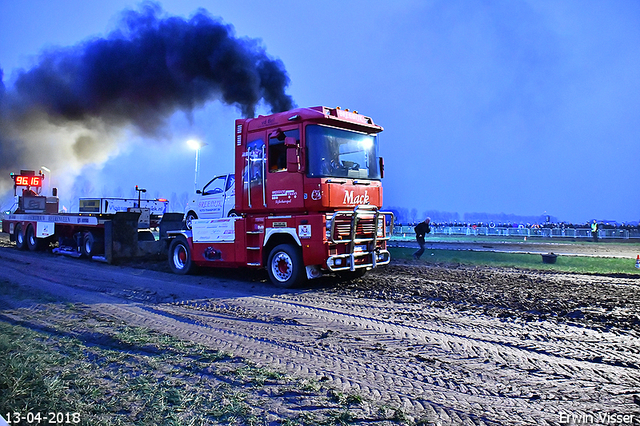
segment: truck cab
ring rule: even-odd
[[[382,186],[383,162],[378,156],[378,145],[377,134],[383,130],[368,117],[339,108],[314,107],[298,109],[265,117],[236,120],[236,171],[243,177],[236,182],[236,192],[239,196],[236,209],[240,213],[274,212],[324,212],[363,205],[382,206]]]
[[[385,245],[392,228],[392,214],[380,212],[383,201],[382,183],[384,163],[378,152],[378,134],[384,130],[369,117],[346,109],[319,106],[298,109],[255,118],[236,120],[236,211],[246,218],[246,232],[255,232],[254,243],[263,249],[261,253],[249,253],[252,265],[266,265],[273,282],[278,279],[277,267],[268,253],[278,244],[284,242],[298,251],[307,269],[306,278],[313,278],[327,272],[336,272],[343,275],[356,276],[391,260]]]

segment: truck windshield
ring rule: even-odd
[[[377,158],[377,138],[375,134],[368,134],[317,125],[310,125],[306,127],[307,171],[309,177],[344,177],[362,179],[380,179],[380,173]]]

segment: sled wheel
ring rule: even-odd
[[[37,251],[40,249],[41,245],[39,240],[37,239],[33,225],[28,225],[27,228],[25,236],[26,244],[27,248],[31,251]]]
[[[22,224],[17,223],[15,227],[14,233],[16,244],[17,249],[21,250],[25,250],[27,248],[26,239],[24,231]]]
[[[84,257],[90,258],[95,255],[103,254],[103,248],[104,243],[103,239],[99,236],[90,231],[84,233],[81,248],[81,252]]]

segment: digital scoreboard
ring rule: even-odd
[[[17,186],[42,187],[42,176],[36,175],[31,176],[25,175],[15,175],[14,178],[16,187]]]

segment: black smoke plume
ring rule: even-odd
[[[9,171],[30,166],[38,167],[40,162],[52,164],[51,156],[61,156],[58,148],[67,150],[74,158],[68,158],[64,168],[79,167],[92,162],[98,164],[117,151],[119,133],[124,129],[133,129],[147,135],[158,134],[172,114],[180,110],[188,113],[212,100],[239,107],[245,117],[254,117],[256,107],[262,102],[275,113],[294,107],[291,97],[284,92],[290,81],[282,62],[269,56],[259,40],[235,37],[233,27],[213,17],[205,10],[199,10],[189,19],[166,16],[157,3],[143,3],[139,9],[123,12],[117,28],[106,37],[91,39],[75,46],[48,50],[41,54],[37,65],[31,69],[19,71],[12,86],[6,86],[0,69],[0,191],[11,186],[6,184]]]

